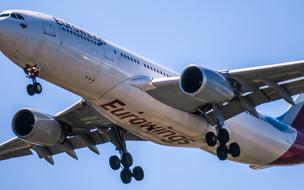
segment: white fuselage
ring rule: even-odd
[[[214,130],[203,117],[173,108],[157,100],[144,91],[130,84],[133,78],[141,75],[153,78],[162,78],[180,75],[146,59],[109,42],[101,39],[59,19],[39,13],[22,12],[29,15],[24,22],[28,26],[25,30],[18,27],[19,21],[9,23],[11,30],[16,28],[16,33],[0,44],[1,51],[15,63],[23,68],[27,65],[33,65],[38,64],[41,68],[40,77],[48,81],[83,97],[101,114],[118,125],[148,140],[156,143],[170,146],[195,147],[214,153],[216,149],[207,146],[204,139],[204,133]],[[231,132],[231,142],[238,142],[241,149],[241,156],[236,158],[229,157],[229,159],[249,164],[264,165],[272,162],[284,154],[295,141],[297,133],[291,126],[288,132],[280,130],[268,123],[247,113],[242,113],[226,121],[226,127]]]

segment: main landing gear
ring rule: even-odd
[[[227,159],[229,153],[232,157],[238,157],[240,154],[240,148],[238,144],[234,142],[232,143],[228,146],[226,145],[230,139],[229,133],[227,130],[227,129],[221,127],[217,127],[217,134],[215,134],[212,132],[207,132],[205,136],[206,142],[209,145],[207,146],[214,147],[217,143],[218,145],[218,146],[216,150],[217,157],[222,161]]]
[[[36,81],[36,79],[39,75],[40,67],[36,65],[32,66],[28,65],[24,68],[24,72],[26,73],[27,77],[31,79],[32,80],[32,84],[27,85],[27,93],[31,96],[33,96],[35,94],[40,94],[42,92],[42,88],[41,84]]]
[[[131,172],[130,167],[131,167],[133,163],[133,159],[131,154],[127,152],[125,152],[121,154],[120,159],[118,156],[114,155],[110,157],[109,161],[110,167],[114,170],[122,169],[120,173],[120,177],[123,183],[127,184],[131,182],[132,178],[132,176],[135,180],[139,181],[143,180],[144,176],[144,172],[142,168],[139,166],[134,167]]]
[[[130,169],[133,164],[133,158],[131,154],[127,151],[126,147],[126,143],[124,139],[125,130],[117,127],[115,127],[111,129],[112,142],[116,147],[120,154],[120,157],[119,157],[115,155],[111,156],[109,160],[110,167],[114,170],[122,169],[121,170],[120,175],[121,181],[125,184],[127,184],[131,182],[131,181],[133,177],[136,181],[140,181],[143,180],[144,176],[144,172],[142,168],[140,166],[136,166],[131,169]]]
[[[230,139],[229,132],[224,127],[223,129],[225,118],[221,110],[221,105],[213,104],[211,108],[209,105],[206,109],[210,110],[212,107],[212,109],[216,116],[216,125],[215,130],[216,128],[216,134],[212,132],[207,132],[205,135],[205,140],[208,146],[213,147],[217,145],[216,152],[217,157],[222,161],[227,159],[229,153],[232,157],[236,157],[240,156],[241,150],[240,152],[240,148],[238,144],[234,142],[227,146],[227,142],[228,143]],[[206,110],[198,109],[198,111],[203,115],[201,116],[206,117],[205,112],[206,114]]]

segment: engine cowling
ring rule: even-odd
[[[218,72],[198,66],[194,65],[190,65],[182,72],[179,83],[182,92],[196,99],[205,103],[221,103],[232,100],[235,94],[228,80]]]
[[[49,115],[32,110],[28,109],[22,109],[16,113],[12,121],[12,127],[13,131],[17,137],[29,143],[39,145],[50,146],[54,145],[63,141],[64,137],[62,129],[59,123],[53,118]]]

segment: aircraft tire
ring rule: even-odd
[[[33,96],[35,94],[35,90],[34,85],[30,84],[28,85],[27,86],[27,93],[31,96]]]
[[[216,145],[217,141],[216,135],[212,132],[207,132],[205,136],[205,139],[208,146],[212,147]]]
[[[116,156],[114,155],[110,157],[109,161],[110,167],[114,170],[118,170],[120,167],[120,163],[121,165],[120,159]]]
[[[223,161],[227,159],[228,155],[228,151],[226,146],[220,145],[216,150],[217,158],[218,156],[219,160]]]
[[[39,83],[35,83],[34,86],[34,90],[36,94],[40,94],[42,91],[42,85]]]
[[[120,174],[121,180],[124,184],[127,184],[131,182],[132,178],[132,174],[130,170],[128,169],[123,169]]]
[[[230,137],[229,138],[229,133],[226,129],[222,128],[220,130],[219,128],[218,135],[218,142],[219,140],[220,144],[224,144],[223,145],[227,143],[228,142]]]
[[[122,165],[126,168],[130,168],[128,167],[132,166],[133,162],[133,159],[131,154],[127,152],[126,152],[122,154],[121,161]]]
[[[139,181],[143,180],[144,176],[144,172],[142,168],[139,166],[137,166],[133,168],[133,173],[132,171],[133,174],[133,178],[134,176],[135,180]]]
[[[229,151],[232,157],[236,157],[240,156],[240,148],[238,144],[236,143],[231,143],[229,146]]]

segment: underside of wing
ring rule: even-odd
[[[109,142],[113,143],[118,150],[126,151],[125,141],[143,141],[145,140],[129,132],[114,124],[94,110],[85,100],[81,100],[69,108],[53,116],[28,109],[23,109],[16,113],[13,122],[14,133],[18,136],[0,145],[0,160],[2,160],[24,156],[31,155],[33,150],[39,157],[44,159],[51,164],[55,164],[52,156],[61,153],[65,153],[75,159],[78,159],[75,149],[86,148],[99,155],[99,150],[97,149],[97,145]],[[21,121],[25,119],[27,122]]]
[[[289,80],[299,78],[304,76],[304,61],[294,61],[296,62],[292,62],[277,64],[263,66],[255,67],[240,69],[230,70],[222,73],[227,73],[228,76],[238,81],[241,85],[241,90],[245,92],[252,91],[260,89],[258,88],[265,85],[265,81],[269,81],[274,83],[278,83]]]
[[[186,68],[182,73],[180,77],[154,79],[146,77],[133,78],[133,85],[145,91],[158,100],[174,108],[188,112],[202,115],[213,125],[218,124],[219,119],[226,120],[242,112],[247,111],[256,116],[258,115],[255,107],[261,104],[277,100],[282,99],[293,105],[294,103],[292,97],[293,96],[304,92],[304,61],[299,61],[265,66],[248,68],[216,72],[199,66],[191,65]]]

